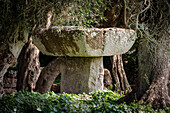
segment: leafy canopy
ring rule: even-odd
[[[103,5],[103,0],[51,0],[1,0],[0,2],[1,6],[0,11],[1,16],[0,21],[0,29],[2,38],[0,42],[8,40],[10,42],[14,42],[18,40],[23,40],[26,31],[27,32],[32,33],[34,29],[34,27],[43,27],[45,24],[47,18],[47,14],[50,10],[51,11],[53,15],[53,20],[52,24],[61,26],[66,25],[86,26],[91,27],[91,25],[98,25],[101,20],[105,19],[103,16],[103,8],[106,8],[104,3]]]

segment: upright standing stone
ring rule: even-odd
[[[62,73],[61,78],[61,92],[72,93],[81,93],[85,92],[86,93],[90,92],[94,90],[102,90],[103,88],[103,79],[104,75],[103,62],[103,58],[101,57],[86,58],[82,58],[72,57],[74,58],[67,57],[65,61],[66,61],[65,65],[62,66],[61,73]]]

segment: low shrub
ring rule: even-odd
[[[106,112],[113,113],[137,113],[135,112],[146,113],[150,112],[152,113],[159,112],[164,113],[168,112],[168,108],[156,110],[152,109],[152,107],[148,105],[144,104],[138,104],[134,102],[128,105],[125,103],[117,104],[116,101],[117,100],[123,96],[116,93],[110,90],[96,91],[94,91],[88,94],[84,94],[86,93],[75,95],[77,94],[69,94],[65,93],[61,94],[56,94],[53,92],[48,92],[44,94],[42,94],[35,92],[33,93],[22,90],[14,94],[3,96],[0,100],[0,113],[40,113],[38,112],[47,113],[56,113],[54,112],[62,113],[69,112],[74,113],[72,112],[85,113],[91,113],[89,112],[96,113],[100,113],[98,112],[104,113],[108,113]]]

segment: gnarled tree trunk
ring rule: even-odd
[[[4,93],[3,86],[3,78],[5,74],[6,73],[8,68],[14,64],[16,64],[16,59],[12,53],[8,50],[8,46],[4,44],[3,46],[3,43],[0,47],[0,97],[2,97]]]
[[[112,65],[112,71],[114,78],[116,82],[116,90],[118,90],[118,92],[123,91],[127,92],[131,92],[132,90],[129,84],[124,70],[123,65],[122,59],[122,55],[115,55],[111,57]]]
[[[1,42],[1,38],[5,38],[6,37],[2,36],[0,38],[0,97],[2,97],[4,93],[3,86],[3,78],[5,74],[6,73],[8,68],[12,66],[15,66],[17,62],[17,59],[22,48],[24,44],[24,41],[17,41],[14,43],[5,42]],[[16,35],[15,37],[17,37]]]
[[[40,72],[39,54],[39,52],[38,48],[34,45],[33,46],[32,41],[31,37],[27,43],[26,43],[21,52],[19,59],[18,69],[17,80],[18,78],[17,83],[17,88],[18,92],[19,90],[28,88],[29,89],[27,90],[32,92],[35,87],[37,79],[38,79]]]
[[[151,42],[146,41],[139,45],[138,63],[139,61],[139,71],[138,84],[136,85],[136,89],[131,92],[131,93],[117,101],[120,102],[125,101],[129,103],[130,102],[131,102],[135,99],[140,100],[140,102],[144,102],[149,103],[155,108],[157,108],[170,105],[170,98],[168,94],[168,87],[169,77],[168,58],[168,51],[164,49],[166,48],[160,47],[156,47],[155,51],[150,52]],[[166,37],[162,37],[162,42],[169,47],[170,47],[169,41],[169,36],[164,36]]]
[[[111,8],[109,10],[104,10],[104,15],[107,19],[108,20],[103,22],[103,26],[101,27],[124,27],[125,29],[126,25],[126,23],[127,19],[123,17],[128,16],[124,13],[127,12],[124,10],[127,10],[123,8],[119,5],[122,4],[126,5],[125,4],[124,1],[115,1],[113,7],[109,6],[107,6]],[[127,92],[131,92],[132,91],[131,87],[128,82],[125,71],[124,70],[122,58],[122,55],[113,55],[115,56],[111,56],[112,66],[112,72],[114,79],[116,83],[116,90],[120,91],[119,92],[123,91]]]
[[[152,74],[153,76],[151,78],[152,80],[148,90],[146,92],[139,101],[149,103],[155,108],[157,108],[165,106],[169,106],[170,104],[170,98],[168,94],[168,88],[169,76],[168,59],[168,51],[161,47],[156,47],[156,50],[152,53],[153,57],[153,59],[150,59],[150,63],[151,61],[153,66],[152,69]],[[161,37],[163,38],[162,41],[165,45],[168,45],[169,43],[169,36],[165,36],[167,37]],[[140,67],[143,68],[147,68],[145,67]],[[145,65],[147,65],[146,63]]]

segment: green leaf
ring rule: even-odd
[[[18,102],[18,103],[23,104],[24,102],[17,98],[14,99]]]
[[[41,108],[37,108],[37,111],[42,111]]]

